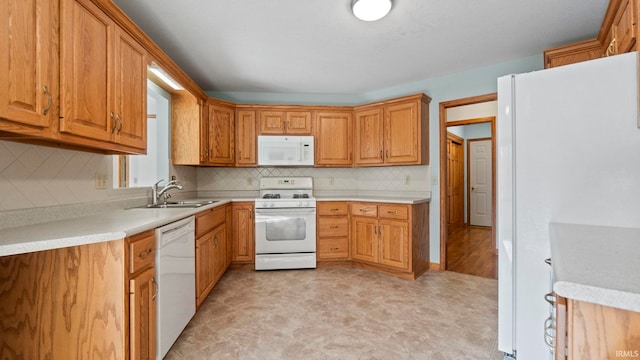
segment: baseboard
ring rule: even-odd
[[[429,262],[429,270],[441,271],[440,270],[440,263]]]

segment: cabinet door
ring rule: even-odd
[[[213,232],[213,259],[212,268],[213,284],[215,285],[220,278],[224,273],[226,269],[226,225],[219,225]]]
[[[635,47],[636,37],[636,25],[637,9],[635,5],[636,0],[623,0],[621,3],[613,23],[613,35],[615,38],[615,53],[620,54],[632,51]]]
[[[113,76],[112,71],[113,47],[111,43],[115,26],[114,22],[90,0],[61,0],[61,13],[60,26],[61,30],[60,69],[60,131],[96,140],[110,141],[116,129],[115,112],[111,111],[113,104],[110,88]]]
[[[232,259],[232,251],[233,245],[232,247],[233,231],[233,221],[232,208],[231,204],[225,205],[225,217],[226,239],[226,252],[225,269],[227,269],[231,263]]]
[[[381,235],[380,260],[380,264],[389,266],[400,269],[407,270],[409,267],[409,230],[407,222],[384,220],[379,221]]]
[[[260,134],[285,134],[285,113],[282,111],[260,111],[259,114]]]
[[[376,165],[384,163],[383,135],[384,113],[382,107],[363,111],[355,111],[355,165]]]
[[[157,286],[154,279],[155,273],[155,268],[150,268],[134,278],[130,280],[130,359],[156,360],[156,304]]]
[[[351,218],[352,229],[351,233],[352,249],[351,255],[353,260],[360,260],[374,263],[378,263],[379,257],[379,249],[378,224],[375,219],[356,217]]]
[[[405,103],[385,106],[384,134],[385,163],[416,163],[419,159],[419,142],[420,140],[418,122],[418,101],[413,101]]]
[[[42,134],[43,128],[49,128],[51,116],[58,116],[54,104],[58,102],[58,86],[57,75],[58,71],[57,36],[55,19],[58,9],[57,2],[45,0],[3,0],[0,4],[0,16],[3,20],[0,29],[0,118],[11,120],[18,123],[36,127],[37,128],[19,128],[0,122],[0,129],[13,132]]]
[[[237,151],[236,166],[257,166],[256,151],[257,134],[256,131],[256,115],[255,111],[239,110],[238,109],[236,119],[236,145]]]
[[[295,135],[312,135],[312,124],[311,117],[312,115],[310,111],[287,111],[285,114],[285,133]]]
[[[213,286],[213,251],[213,232],[209,232],[196,240],[195,258],[196,266],[196,305],[200,306]]]
[[[140,149],[146,149],[147,143],[147,122],[146,105],[147,93],[146,84],[147,78],[146,67],[146,52],[141,45],[121,29],[116,29],[115,44],[114,90],[116,126],[115,133],[115,142]]]
[[[233,203],[233,237],[232,262],[245,262],[249,263],[254,262],[255,256],[255,247],[254,236],[255,232],[253,212],[254,203]]]
[[[216,165],[233,165],[235,161],[234,151],[235,137],[234,111],[228,108],[210,104],[209,109],[208,125],[209,123],[208,131],[209,163]]]
[[[352,155],[352,115],[348,112],[318,112],[316,115],[316,129],[315,164],[321,166],[350,166],[353,164]]]

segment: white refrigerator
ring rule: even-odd
[[[549,222],[559,222],[610,226],[637,227],[640,223],[640,130],[638,126],[638,62],[636,52],[534,72],[500,77],[498,81],[497,158],[497,240],[499,251],[499,302],[498,349],[521,360],[550,359],[551,353],[544,340],[544,326],[551,310],[543,295],[551,291],[551,268],[543,261],[550,256]],[[586,264],[596,267],[601,264]]]

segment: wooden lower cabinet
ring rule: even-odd
[[[0,346],[3,358],[42,359],[155,359],[156,300],[155,265],[155,246],[154,229],[127,239],[0,257]]]
[[[254,206],[254,202],[240,202],[238,203],[233,203],[232,208],[233,235],[232,246],[232,262],[250,264],[255,262],[255,239]]]
[[[347,260],[350,258],[349,247],[349,233],[348,202],[319,202],[317,205],[317,261],[342,260]]]
[[[195,250],[196,274],[196,306],[199,308],[228,267],[227,240],[227,213],[230,205],[225,205],[204,211],[196,215],[196,246]]]
[[[555,360],[574,359],[628,359],[640,357],[640,313],[576,300],[563,298],[558,296],[556,310],[556,347]]]

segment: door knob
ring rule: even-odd
[[[477,190],[476,189],[476,186],[472,186],[471,189],[473,191]]]

